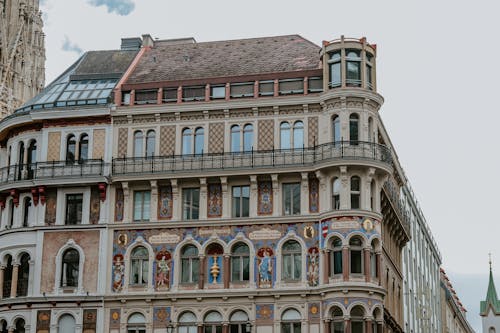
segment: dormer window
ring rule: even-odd
[[[216,86],[211,86],[211,99],[224,99],[225,97],[225,91],[226,89],[224,85],[220,85]]]
[[[232,98],[253,97],[254,95],[254,82],[247,82],[243,83],[232,83],[230,87],[230,97]]]

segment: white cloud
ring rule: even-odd
[[[87,2],[93,6],[100,7],[98,6],[103,6],[107,7],[108,14],[114,12],[119,15],[124,16],[128,15],[135,9],[135,4],[130,0],[88,0]]]
[[[74,52],[80,55],[81,53],[82,55],[83,51],[81,47],[80,47],[75,43],[71,41],[67,35],[66,36],[65,34],[64,39],[62,46],[62,50],[69,52]]]

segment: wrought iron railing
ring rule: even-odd
[[[105,163],[100,159],[90,159],[88,160],[72,162],[62,161],[40,162],[28,164],[14,165],[6,167],[0,168],[0,184],[4,184],[12,182],[30,180],[37,180],[55,178],[74,178],[88,176],[96,176],[103,175],[105,170]]]
[[[408,235],[411,235],[410,218],[409,213],[408,213],[400,199],[399,187],[395,183],[394,181],[390,179],[384,183],[383,187],[386,193],[388,198],[397,214],[404,228]]]
[[[371,142],[355,141],[339,141],[320,145],[295,149],[255,150],[244,152],[198,154],[194,155],[179,155],[144,157],[126,157],[113,159],[112,170],[113,175],[136,174],[149,173],[160,173],[187,172],[205,170],[236,169],[247,169],[277,167],[305,166],[325,162],[344,159],[376,161],[392,165],[392,157],[390,149],[383,145]]]

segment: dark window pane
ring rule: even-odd
[[[362,257],[361,259],[362,254],[361,251],[357,250],[351,250],[351,273],[360,274],[362,273]]]

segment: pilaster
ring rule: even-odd
[[[202,220],[206,220],[207,218],[207,203],[208,205],[207,198],[207,183],[206,178],[201,178],[199,179],[200,185],[200,192],[199,213],[199,219]]]

